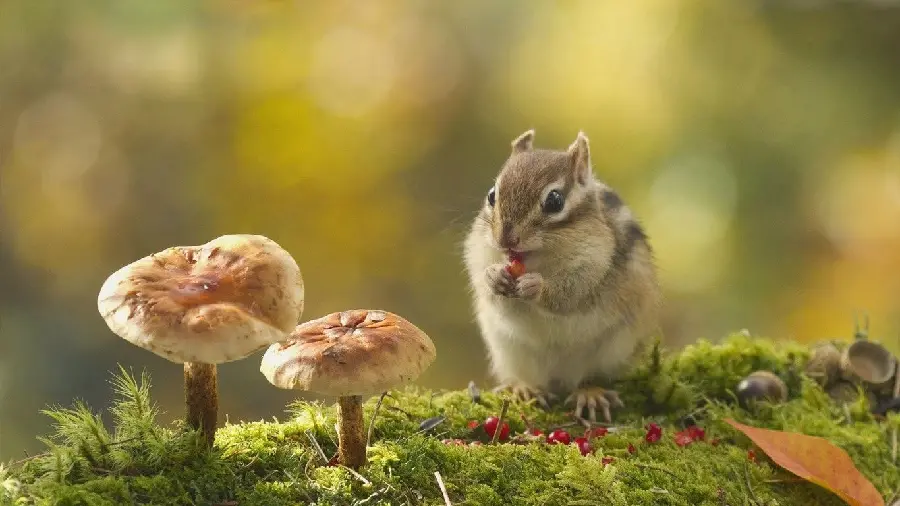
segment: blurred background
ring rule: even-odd
[[[226,0],[195,2],[5,0],[0,9],[0,460],[36,451],[49,425],[39,409],[82,397],[98,410],[109,406],[109,377],[117,363],[150,371],[165,422],[182,414],[182,369],[111,334],[96,310],[96,295],[104,279],[122,265],[172,245],[196,245],[226,233],[261,233],[275,240],[296,257],[306,281],[306,319],[353,307],[383,308],[402,314],[431,335],[440,355],[420,382],[428,387],[463,388],[470,379],[487,382],[487,363],[470,308],[460,244],[515,136],[533,126],[538,147],[565,148],[582,128],[590,138],[596,174],[621,192],[645,224],[657,252],[667,302],[663,330],[672,347],[746,328],[755,334],[805,341],[852,336],[854,310],[870,314],[872,335],[900,351],[900,8],[889,1],[746,1],[646,0],[641,2],[341,0],[326,2]],[[233,421],[281,416],[284,405],[298,394],[277,390],[257,371],[261,354],[220,366],[221,412]]]

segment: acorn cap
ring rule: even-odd
[[[889,385],[894,375],[897,363],[892,353],[883,346],[875,342],[867,340],[856,340],[846,347],[841,358],[841,367],[843,375],[850,380],[859,379],[876,387]]]
[[[331,396],[369,395],[386,391],[416,379],[434,360],[436,351],[431,339],[421,330],[398,315],[383,310],[350,310],[334,313],[300,324],[284,342],[272,344],[263,356],[260,370],[270,383],[280,388],[303,390]]]
[[[302,313],[304,302],[304,286],[299,268],[291,255],[270,239],[259,235],[225,235],[203,245],[171,247],[122,267],[103,282],[98,297],[98,309],[111,330],[128,341],[176,363],[193,362],[216,364],[240,359],[285,337],[296,325]]]

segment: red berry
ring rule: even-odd
[[[526,269],[523,263],[518,259],[512,259],[506,267],[507,272],[514,278],[518,278],[524,274]]]
[[[601,462],[604,466],[609,464],[613,462],[614,460],[614,458],[610,456],[606,456],[601,459]]]
[[[598,427],[588,431],[588,438],[602,437],[606,435],[608,433],[608,429],[607,429],[603,427]]]
[[[588,439],[583,437],[575,438],[575,443],[578,447],[581,454],[584,456],[588,455],[592,450],[591,445]]]
[[[569,433],[563,430],[559,429],[550,433],[547,438],[547,444],[562,444],[566,445],[570,444],[571,440]]]
[[[492,416],[485,419],[484,426],[485,432],[492,438],[493,438],[500,422],[498,417]],[[497,440],[504,441],[508,439],[509,431],[510,429],[508,423],[504,422],[500,428],[500,432]]]
[[[701,428],[695,425],[687,428],[686,429],[675,434],[674,439],[676,444],[683,447],[695,441],[702,441],[705,437],[705,431]]]
[[[675,434],[674,441],[678,446],[683,447],[693,442],[694,439],[684,431]]]
[[[630,454],[632,454],[636,453],[636,449],[634,445],[630,443],[629,444],[627,449]]]
[[[476,428],[480,425],[478,421],[474,420],[472,420],[467,423],[467,427],[471,430],[475,429]]]
[[[661,439],[662,435],[662,428],[658,424],[654,423],[649,423],[645,428],[647,431],[645,435],[645,440],[649,443],[657,442]]]
[[[531,428],[530,430],[529,428],[529,433],[534,436],[539,436],[543,434],[543,432],[539,429],[535,428]]]
[[[749,449],[747,453],[748,459],[750,461],[754,463],[758,462],[757,461],[757,457],[755,452],[753,449]]]

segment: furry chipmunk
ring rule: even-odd
[[[589,420],[596,422],[598,409],[607,422],[611,421],[610,408],[622,405],[616,391],[607,387],[625,371],[657,326],[661,297],[652,250],[643,229],[615,191],[593,177],[588,139],[582,131],[566,151],[533,148],[534,130],[529,130],[511,142],[512,148],[464,242],[464,259],[472,290],[478,325],[488,350],[492,372],[500,386],[522,399],[534,399],[547,408],[550,400],[567,393],[566,404],[575,404],[575,415],[581,416],[586,407]],[[511,270],[509,262],[522,263]]]

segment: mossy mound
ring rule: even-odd
[[[332,407],[302,402],[288,407],[288,419],[231,424],[219,429],[213,451],[202,451],[198,436],[178,426],[157,426],[146,376],[139,381],[123,372],[114,382],[120,398],[112,411],[112,432],[85,405],[47,411],[57,422],[57,432],[47,440],[48,453],[0,470],[0,504],[108,505],[135,504],[274,505],[445,504],[434,473],[439,472],[453,504],[597,505],[840,505],[843,501],[824,489],[796,478],[771,463],[757,450],[757,463],[747,457],[752,444],[723,421],[724,417],[755,426],[801,432],[824,437],[846,450],[861,470],[886,498],[900,490],[900,471],[891,458],[890,431],[900,424],[898,415],[879,421],[870,416],[864,397],[850,407],[835,405],[816,384],[801,374],[809,350],[802,346],[734,335],[717,344],[701,342],[665,358],[652,349],[640,367],[616,386],[628,407],[616,413],[616,427],[593,441],[594,453],[583,457],[575,445],[549,445],[542,442],[469,445],[443,444],[445,438],[487,441],[482,428],[470,429],[468,422],[500,413],[501,398],[486,392],[476,404],[466,391],[430,391],[415,389],[393,392],[385,398],[375,421],[368,465],[357,473],[325,462],[336,452],[335,415]],[[749,411],[736,406],[733,389],[742,377],[757,369],[771,370],[786,380],[791,400],[779,405],[758,404]],[[562,407],[548,413],[529,404],[511,403],[506,415],[513,435],[526,431],[526,421],[544,430],[574,422]],[[688,423],[695,423],[706,430],[706,440],[679,447],[672,437]],[[662,440],[646,443],[644,426],[653,421],[663,427]],[[371,419],[377,399],[370,399],[365,406],[367,423]],[[584,429],[568,426],[575,438]]]

